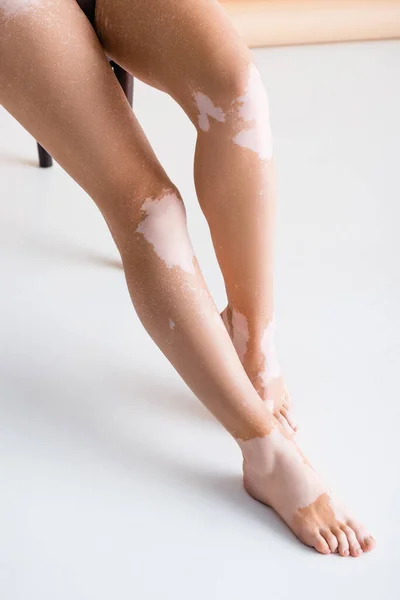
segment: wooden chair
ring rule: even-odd
[[[110,64],[126,96],[131,107],[133,106],[133,77],[128,73],[124,69],[114,62],[110,60]],[[45,168],[51,167],[53,163],[51,155],[38,143],[37,143],[39,159],[39,163],[40,167]]]

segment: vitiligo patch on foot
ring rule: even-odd
[[[146,215],[137,227],[136,232],[142,234],[151,245],[158,256],[169,268],[177,267],[190,274],[195,274],[194,253],[187,230],[185,209],[182,201],[175,193],[170,192],[157,199],[149,198],[145,200],[142,206],[142,210]]]
[[[304,543],[315,548],[323,554],[338,551],[341,556],[358,556],[364,551],[372,550],[375,544],[374,540],[362,526],[349,516],[347,510],[340,504],[335,502],[317,474],[307,461],[302,458],[302,454],[295,443],[283,436],[276,427],[269,435],[245,441],[238,440],[244,459],[244,483],[246,489],[251,496],[275,509],[282,518],[299,538]]]
[[[291,477],[293,487],[291,495],[287,494],[287,488],[272,490],[274,508],[279,508],[280,513],[288,523],[292,521],[298,511],[312,505],[322,494],[326,494],[327,490],[320,478],[314,470],[304,459],[295,442],[287,438],[275,427],[270,434],[261,438],[255,438],[245,441],[238,441],[243,453],[245,460],[251,471],[254,471],[254,477],[258,480],[265,469],[270,476],[270,464],[273,469],[279,468],[281,473]]]

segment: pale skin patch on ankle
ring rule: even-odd
[[[265,405],[268,410],[272,413],[273,413],[275,408],[274,404],[274,400],[272,399],[269,399],[265,400]]]
[[[287,511],[286,518],[292,520],[298,511],[313,504],[321,495],[328,491],[318,475],[305,458],[295,442],[283,434],[280,428],[275,426],[269,434],[262,437],[256,437],[245,441],[237,440],[249,470],[260,476],[267,475],[282,464],[287,472],[298,472],[299,467],[304,475],[300,478],[296,477],[296,489],[297,507],[293,508],[291,500],[290,515]]]
[[[172,331],[174,329],[176,324],[175,323],[172,319],[169,319],[169,327]]]
[[[199,112],[198,118],[198,122],[199,126],[202,131],[207,132],[210,130],[210,118],[214,119],[220,122],[225,122],[225,116],[224,112],[221,107],[216,107],[210,98],[204,94],[196,91],[193,95],[195,101]]]
[[[267,93],[263,85],[259,71],[254,64],[251,64],[249,69],[248,84],[245,94],[237,99],[234,103],[241,119],[244,123],[242,130],[233,138],[233,142],[237,145],[251,150],[257,154],[261,160],[268,160],[272,158],[273,152],[273,143],[269,117],[269,103]]]
[[[260,375],[265,386],[275,379],[279,378],[281,375],[281,369],[278,360],[275,342],[275,320],[273,319],[266,327],[261,340],[261,351],[264,357],[265,362],[264,371]]]
[[[136,229],[136,233],[142,234],[147,241],[151,244],[155,252],[169,269],[177,267],[190,274],[195,274],[194,257],[194,251],[188,235],[186,221],[186,212],[182,200],[173,192],[167,192],[158,199],[149,198],[145,200],[141,208],[145,216]]]
[[[247,351],[247,347],[249,339],[249,334],[248,323],[246,317],[236,309],[232,309],[232,317],[231,321],[233,344],[240,360],[243,363],[244,358]]]

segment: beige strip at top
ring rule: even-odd
[[[400,0],[221,0],[222,4],[227,10],[239,32],[251,47],[332,42],[400,38]]]

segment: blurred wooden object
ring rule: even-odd
[[[239,32],[251,47],[363,40],[390,39],[400,37],[400,0],[221,0],[221,4],[225,7]]]

